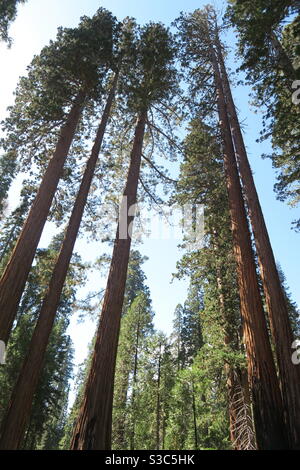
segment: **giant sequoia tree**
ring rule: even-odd
[[[285,408],[288,412],[288,424],[290,431],[290,442],[293,447],[299,447],[300,443],[300,369],[295,366],[290,359],[290,347],[294,340],[285,296],[281,284],[270,240],[255,185],[244,142],[236,110],[233,99],[223,57],[221,44],[219,39],[216,24],[215,40],[222,77],[232,135],[233,137],[239,170],[242,180],[255,242],[262,282],[276,351],[283,397]]]
[[[112,52],[112,43],[116,28],[115,20],[108,11],[102,9],[92,18],[83,18],[79,28],[71,30],[59,30],[57,40],[44,49],[39,57],[35,58],[32,65],[32,72],[27,79],[21,80],[20,89],[17,95],[16,105],[11,112],[11,116],[8,120],[8,128],[13,127],[15,133],[24,131],[24,120],[15,121],[15,114],[20,114],[19,101],[27,97],[28,87],[32,86],[31,91],[33,98],[27,104],[27,115],[34,114],[31,123],[33,127],[40,124],[40,120],[48,122],[52,120],[57,126],[57,121],[63,121],[54,152],[44,175],[38,191],[13,252],[0,281],[0,337],[6,344],[12,327],[16,312],[43,228],[45,224],[64,164],[78,124],[85,101],[100,96],[102,79],[107,69],[111,64]],[[39,79],[38,86],[33,82]],[[66,113],[65,107],[70,108]]]
[[[183,63],[194,69],[192,86],[197,90],[201,89],[201,84],[205,79],[205,90],[210,76],[216,93],[216,101],[219,119],[219,125],[223,147],[223,155],[229,204],[234,253],[237,266],[237,274],[241,307],[241,314],[243,319],[244,339],[247,354],[249,382],[253,400],[255,421],[258,445],[262,448],[280,448],[287,446],[286,439],[282,400],[269,338],[256,270],[255,262],[247,216],[237,165],[231,131],[228,110],[217,52],[214,45],[213,32],[210,21],[211,15],[211,9],[203,11],[197,10],[192,14],[186,16],[182,15],[178,22],[183,44]],[[213,110],[214,100],[210,104]],[[272,410],[277,409],[276,415]]]
[[[131,17],[121,23],[102,7],[92,18],[82,17],[78,28],[59,28],[57,38],[32,59],[27,76],[20,79],[14,101],[2,125],[0,167],[0,340],[7,343],[7,363],[0,371],[0,449],[52,449],[60,447],[82,450],[109,449],[268,449],[299,448],[300,428],[300,369],[290,359],[293,336],[299,334],[299,312],[287,293],[283,274],[276,264],[247,155],[226,66],[226,51],[214,9],[209,6],[191,13],[182,13],[176,21],[177,39],[161,24],[152,22],[140,28]],[[237,28],[242,65],[259,105],[266,109],[262,138],[272,137],[274,166],[281,169],[277,186],[280,198],[298,202],[299,159],[298,102],[293,93],[299,73],[299,1],[283,0],[230,0],[226,18]],[[154,329],[150,293],[141,267],[145,257],[131,248],[134,231],[144,233],[143,214],[136,208],[138,200],[161,213],[165,195],[173,188],[170,204],[205,205],[204,238],[200,249],[184,238],[181,247],[185,252],[177,267],[176,278],[188,277],[190,284],[186,301],[176,307],[173,331],[169,337]],[[77,299],[76,292],[85,283],[85,266],[73,251],[79,233],[109,243],[112,214],[103,203],[111,203],[118,213],[111,258],[104,250],[93,266],[109,267],[97,328],[86,360],[80,371],[78,395],[67,419],[67,405],[73,345],[66,331],[73,309],[91,310],[88,299]],[[0,7],[0,38],[9,44],[8,27],[15,17],[18,1],[3,0]],[[65,227],[63,234],[55,237],[47,249],[37,249],[46,220]],[[18,206],[9,214],[8,192],[17,175],[25,174]],[[178,181],[163,168],[162,161],[174,162],[178,156],[182,157]],[[178,136],[184,122],[184,138]],[[179,78],[185,83],[180,90]]]
[[[109,449],[111,445],[111,431],[113,388],[115,366],[121,315],[123,303],[134,216],[133,208],[136,201],[144,137],[147,120],[147,113],[152,105],[165,99],[174,87],[174,71],[172,67],[173,51],[170,34],[161,24],[151,24],[141,29],[137,46],[138,50],[135,67],[126,83],[128,98],[129,111],[136,113],[136,125],[127,179],[120,210],[121,217],[118,225],[111,263],[95,346],[93,360],[78,421],[74,431],[72,449]]]
[[[22,440],[30,414],[34,394],[42,368],[44,357],[62,292],[80,225],[97,161],[114,96],[117,83],[118,73],[114,78],[97,134],[90,158],[87,164],[66,232],[65,237],[50,280],[48,291],[43,302],[38,320],[32,338],[28,353],[16,384],[5,420],[2,440],[0,445],[9,449],[18,448]]]
[[[254,445],[246,367],[240,365],[240,359],[243,355],[242,339],[240,335],[241,324],[238,293],[234,262],[228,205],[221,150],[217,132],[196,118],[190,125],[188,129],[188,134],[185,140],[185,159],[182,165],[176,196],[177,201],[182,204],[189,203],[205,204],[205,226],[206,242],[205,247],[198,251],[186,249],[186,253],[179,264],[179,275],[188,274],[192,279],[194,284],[204,291],[202,308],[191,308],[195,312],[204,310],[202,318],[208,318],[203,322],[201,335],[195,331],[193,336],[200,339],[204,336],[205,340],[214,344],[214,348],[223,357],[228,395],[228,405],[230,424],[230,434],[232,445],[235,449],[252,449]],[[185,336],[184,313],[186,309],[186,305],[181,314],[182,318],[180,332],[180,350],[184,350],[189,341]],[[195,357],[197,350],[201,350],[198,343],[198,348],[195,348],[191,357]],[[190,324],[187,330],[191,335],[192,328]],[[186,356],[181,352],[181,358]],[[197,344],[193,339],[192,344]]]

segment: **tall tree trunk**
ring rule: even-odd
[[[71,443],[71,449],[80,449],[103,450],[111,448],[111,422],[114,375],[120,324],[127,273],[131,241],[131,236],[127,236],[134,219],[132,212],[127,217],[127,203],[129,210],[136,202],[138,181],[140,171],[142,148],[147,114],[144,110],[139,116],[136,128],[129,170],[127,178],[127,182],[123,196],[121,211],[122,216],[119,222],[106,289],[97,335],[92,364],[86,387],[82,405]]]
[[[134,450],[135,448],[135,401],[136,391],[137,379],[138,357],[139,342],[140,328],[140,312],[139,314],[139,318],[137,326],[136,337],[135,351],[134,360],[133,381],[132,390],[131,402],[132,418],[132,423],[130,441],[130,450]]]
[[[194,382],[192,377],[192,402],[193,418],[194,434],[194,438],[195,450],[198,450],[198,440],[197,421],[197,414],[195,398]]]
[[[230,130],[221,77],[215,50],[211,46],[211,57],[214,73],[221,133],[223,144],[223,154],[232,230],[234,254],[237,266],[237,272],[241,313],[243,321],[243,332],[247,356],[249,384],[253,400],[253,406],[257,441],[260,449],[281,449],[287,447],[282,400],[273,357],[271,349],[262,301],[260,294],[250,234],[238,172]]]
[[[157,391],[156,410],[156,450],[160,450],[160,422],[161,402],[160,390],[161,378],[161,349],[162,345],[160,344],[159,348],[158,367]]]
[[[73,209],[63,243],[52,274],[48,290],[43,302],[40,313],[29,348],[29,352],[23,365],[11,398],[7,414],[2,425],[0,441],[0,449],[18,449],[22,443],[29,418],[35,392],[42,369],[44,359],[49,339],[53,326],[63,287],[65,282],[70,262],[83,214],[95,169],[114,97],[117,80],[116,74],[103,114],[89,160],[87,164]]]
[[[245,395],[245,387],[247,387],[249,396],[249,383],[242,383],[241,378],[243,371],[238,368],[234,368],[229,363],[225,363],[226,384],[228,397],[228,410],[230,426],[230,438],[232,445],[235,450],[252,450],[255,448],[253,423],[250,415],[251,409]],[[227,315],[223,284],[220,267],[218,262],[216,262],[216,275],[219,303],[221,315],[223,319],[225,328],[225,335],[224,344],[234,351],[239,352],[238,343],[237,339],[233,337],[232,327],[232,323]],[[216,232],[214,229],[213,233],[215,240],[212,247],[217,254],[219,252]]]
[[[123,375],[120,388],[114,391],[114,397],[113,406],[121,410],[121,416],[118,416],[117,419],[114,419],[113,426],[113,440],[114,448],[120,450],[125,450],[127,445],[127,430],[126,426],[127,404],[127,399],[129,384],[129,378],[130,372],[128,369],[122,368],[121,364],[119,372]],[[117,369],[116,374],[119,373]]]
[[[218,36],[216,42],[218,53],[218,60],[220,64],[232,136],[234,142],[239,171],[242,180],[255,242],[262,281],[277,359],[285,412],[289,429],[291,448],[300,449],[300,368],[293,364],[291,360],[291,346],[294,339],[286,301],[280,280],[271,244],[255,185],[234,103]]]
[[[68,153],[81,115],[84,101],[86,96],[84,92],[80,92],[77,97],[70,112],[67,120],[61,131],[60,136],[54,154],[49,163],[38,192],[9,261],[2,275],[0,282],[0,339],[7,343],[17,311],[18,307],[25,285],[35,254],[51,205],[63,168]]]

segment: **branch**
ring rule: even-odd
[[[150,192],[145,185],[141,177],[139,177],[139,180],[143,188],[146,193],[155,204],[160,208],[160,204],[161,205]]]
[[[178,150],[182,153],[183,153],[182,149],[172,138],[167,135],[153,123],[150,123],[148,119],[147,118],[147,123],[150,128],[153,127],[156,131],[162,135]]]
[[[176,183],[174,184],[178,183],[178,180],[175,180],[170,178],[162,173],[154,164],[154,163],[143,154],[142,155],[142,156],[156,172],[163,178],[169,181],[169,182]]]

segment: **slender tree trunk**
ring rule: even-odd
[[[227,113],[220,72],[215,51],[211,46],[211,58],[214,71],[221,133],[223,144],[223,154],[232,230],[234,254],[237,266],[237,272],[241,312],[243,323],[244,340],[247,354],[249,384],[253,400],[253,404],[257,441],[260,449],[281,449],[287,447],[282,401],[264,313],[262,301],[260,294],[250,234],[236,162]]]
[[[12,229],[10,233],[3,249],[0,255],[0,264],[1,264],[6,254],[8,248],[10,244],[12,239],[13,239],[14,232],[16,228],[16,224],[15,224]]]
[[[125,369],[121,366],[119,372],[123,375],[120,390],[115,390],[114,395],[114,399],[113,403],[115,407],[120,409],[122,414],[115,419],[113,425],[113,440],[114,448],[120,450],[125,450],[127,446],[127,440],[126,442],[127,432],[126,426],[127,404],[127,399],[129,384],[129,379],[130,371]]]
[[[192,400],[193,418],[194,434],[194,438],[195,450],[198,450],[198,439],[197,424],[197,420],[195,396],[194,383],[193,378],[192,381]]]
[[[294,339],[286,301],[280,280],[271,244],[255,185],[235,107],[227,74],[220,43],[217,36],[218,60],[220,64],[230,123],[240,175],[242,180],[255,242],[262,281],[277,359],[285,412],[288,423],[291,447],[300,449],[300,368],[293,364],[291,360],[291,346]]]
[[[129,379],[130,371],[127,369],[125,364],[122,368],[122,363],[118,371],[123,375],[121,385],[119,390],[115,390],[114,395],[114,400],[113,402],[115,407],[120,409],[122,413],[118,418],[114,420],[113,429],[113,437],[114,448],[120,450],[126,450],[126,443],[127,431],[126,426],[127,404],[127,399],[129,384]]]
[[[51,205],[63,168],[70,147],[80,118],[85,98],[85,93],[80,91],[69,114],[66,124],[62,127],[59,139],[54,154],[49,163],[38,192],[9,261],[2,275],[0,282],[0,339],[7,343],[17,311],[18,307],[35,254]]]
[[[130,441],[130,450],[134,450],[135,448],[135,399],[136,391],[137,379],[138,357],[139,342],[140,328],[140,319],[138,322],[136,334],[136,343],[135,347],[134,366],[133,377],[132,394],[131,399],[132,421],[132,425]]]
[[[161,401],[160,393],[161,375],[161,343],[159,349],[158,365],[158,369],[157,390],[156,411],[156,450],[160,450],[160,421]]]
[[[162,431],[162,441],[161,450],[165,450],[165,445],[166,429],[167,424],[166,421],[166,415],[165,410],[163,414]]]
[[[75,427],[71,445],[72,449],[106,450],[111,448],[111,423],[114,374],[121,316],[123,303],[131,241],[131,236],[127,236],[134,219],[132,212],[127,216],[127,203],[129,210],[136,202],[138,181],[140,170],[141,158],[146,119],[146,110],[139,115],[136,128],[129,170],[121,208],[122,217],[119,222],[114,247],[109,275],[98,330],[93,359],[78,420]]]
[[[237,368],[233,368],[230,364],[225,363],[226,384],[228,397],[228,410],[230,426],[230,438],[232,445],[235,450],[251,450],[255,449],[255,445],[254,432],[250,404],[247,399],[249,395],[249,387],[248,380],[245,384],[241,379],[242,375],[248,372]],[[229,347],[234,351],[240,352],[238,339],[239,335],[234,336],[232,329],[233,325],[230,317],[227,313],[221,269],[218,261],[216,261],[216,277],[220,310],[224,322],[225,330],[225,335],[224,344]],[[219,252],[219,245],[217,237],[217,232],[213,228],[212,232],[214,237],[213,245],[213,249],[216,254]],[[248,390],[246,394],[245,386]]]
[[[53,271],[48,290],[43,302],[40,313],[29,348],[28,354],[21,371],[12,395],[7,414],[2,425],[0,443],[0,449],[18,449],[22,443],[31,411],[33,399],[41,372],[49,339],[53,326],[62,291],[65,281],[84,210],[99,154],[114,97],[117,80],[116,74],[103,114],[92,151],[85,170],[61,249]]]

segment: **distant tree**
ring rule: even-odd
[[[35,393],[30,420],[27,424],[25,437],[19,445],[23,448],[35,448],[48,445],[53,449],[58,446],[65,417],[65,410],[68,398],[68,384],[72,371],[72,342],[66,333],[75,298],[76,284],[84,282],[84,268],[79,259],[75,254],[72,264],[59,306],[57,318],[51,335],[44,362],[44,367]],[[57,253],[57,249],[61,241],[59,236],[47,249],[39,250],[35,266],[32,271],[19,308],[17,320],[7,350],[7,363],[5,368],[1,368],[1,415],[2,421],[1,426],[1,439],[5,426],[5,417],[10,395],[13,389],[24,358],[28,352],[30,340],[35,325],[42,300],[49,278],[53,261]]]
[[[113,449],[135,449],[135,435],[136,413],[135,400],[139,370],[140,366],[139,359],[146,346],[146,342],[148,335],[152,333],[153,329],[152,320],[153,316],[149,291],[148,287],[145,284],[145,275],[142,270],[141,263],[145,260],[138,251],[134,250],[131,253],[129,262],[125,293],[126,302],[124,302],[116,366],[113,409],[112,440]]]
[[[284,434],[285,426],[282,400],[267,328],[257,275],[256,267],[244,198],[239,176],[231,130],[225,92],[214,39],[215,25],[215,14],[210,6],[203,10],[197,10],[191,14],[181,16],[177,22],[182,42],[182,63],[190,68],[190,83],[196,94],[205,94],[208,88],[207,83],[212,80],[215,96],[208,95],[210,113],[215,110],[216,103],[219,119],[219,127],[223,149],[223,157],[229,205],[233,243],[233,249],[236,261],[239,292],[244,331],[244,340],[247,353],[249,381],[254,404],[254,413],[256,425],[257,439],[262,447],[275,448],[286,445],[284,441]],[[278,410],[278,414],[270,413],[271,408]],[[256,389],[259,382],[260,392]]]

